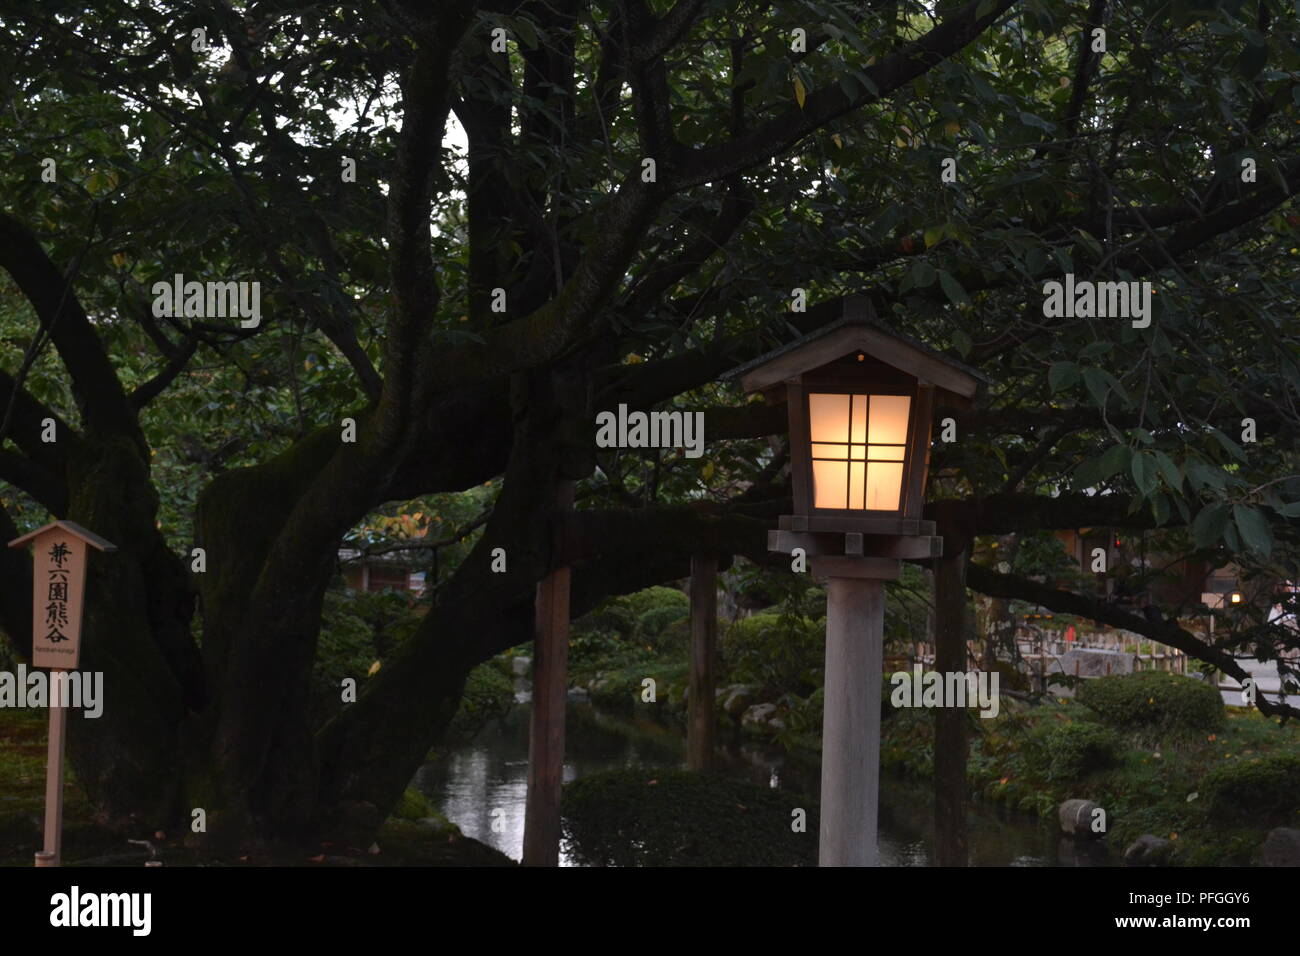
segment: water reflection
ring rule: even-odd
[[[504,718],[485,727],[469,745],[420,769],[414,782],[467,835],[495,847],[518,861],[522,855],[528,745],[528,707],[517,706]],[[685,764],[684,742],[679,733],[647,720],[609,718],[583,703],[570,703],[566,716],[565,782],[596,772],[629,767],[678,768]],[[1107,866],[1104,850],[1099,856],[1078,851],[1047,823],[976,807],[969,815],[970,863],[977,866]],[[929,787],[883,777],[879,823],[880,858],[885,866],[929,866],[933,859],[933,809]],[[779,785],[796,793],[817,792],[817,768],[797,764],[780,753],[767,752],[748,745],[723,755],[725,771],[765,786]],[[575,865],[565,847],[561,847],[561,866]]]

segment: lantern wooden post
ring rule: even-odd
[[[68,709],[66,699],[54,700],[60,686],[66,695],[70,683],[53,679],[56,673],[75,671],[79,662],[81,630],[88,545],[103,551],[116,551],[113,544],[73,522],[59,520],[8,542],[11,549],[33,543],[32,666],[50,668],[49,722],[48,727],[46,796],[42,851],[35,853],[35,865],[39,867],[61,866],[61,835],[64,763]]]
[[[537,584],[535,604],[535,632],[528,770],[522,864],[532,866],[558,866],[561,831],[560,801],[562,792],[567,688],[567,647],[569,627],[570,567],[564,566],[554,569]],[[556,514],[561,520],[573,507],[575,483],[567,480],[560,483],[557,493]]]
[[[814,576],[827,582],[827,622],[819,863],[823,866],[870,866],[879,862],[876,841],[883,658],[884,582],[898,578],[900,559],[929,560],[943,554],[943,539],[935,535],[935,523],[923,519],[933,414],[939,403],[967,408],[984,376],[876,322],[867,298],[847,297],[842,318],[727,374],[740,379],[744,390],[786,404],[788,410],[792,513],[779,517],[778,530],[769,531],[768,551],[791,553],[797,549],[810,559]]]
[[[827,606],[819,848],[819,866],[874,866],[878,864],[877,836],[884,606],[884,582],[899,577],[898,560],[850,556],[813,557],[813,576],[827,581]]]
[[[715,727],[717,605],[717,555],[697,554],[692,557],[690,587],[690,625],[691,631],[690,686],[688,709],[688,769],[699,771],[711,769],[714,757]]]

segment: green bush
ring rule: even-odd
[[[449,728],[449,739],[453,742],[471,740],[492,718],[504,716],[514,703],[514,681],[500,659],[493,659],[473,669],[468,676],[459,706]]]
[[[1223,725],[1224,706],[1218,691],[1210,685],[1194,679],[1161,671],[1147,671],[1132,674],[1108,676],[1085,681],[1078,689],[1077,698],[1106,723],[1125,730],[1157,730],[1163,732],[1196,732],[1217,730]]]
[[[312,712],[318,722],[334,714],[341,706],[341,683],[344,678],[355,679],[360,693],[375,661],[382,661],[413,633],[421,618],[420,612],[412,607],[404,594],[396,591],[366,592],[343,589],[331,589],[326,592],[322,609],[322,619],[312,677]]]
[[[652,608],[641,615],[637,621],[637,631],[641,637],[659,639],[668,629],[670,625],[687,617],[689,613],[689,608],[673,604]]]
[[[1109,768],[1117,764],[1124,746],[1120,738],[1112,729],[1089,722],[1073,722],[1037,728],[1026,740],[1021,751],[1026,768],[1053,782],[1074,782],[1093,772]]]
[[[806,696],[822,684],[821,674],[824,662],[824,629],[822,623],[809,618],[765,612],[737,621],[721,636],[720,649],[727,681],[755,685],[777,693],[788,692]]]
[[[562,805],[564,836],[573,855],[583,862],[599,865],[634,866],[741,866],[816,865],[818,827],[816,806],[807,798],[720,775],[668,770],[624,769],[585,776],[565,786]],[[798,807],[807,810],[805,833],[792,832],[792,811]]]
[[[671,625],[689,614],[689,597],[681,591],[670,587],[655,586],[638,592],[609,599],[573,623],[571,631],[571,657],[576,643],[580,658],[589,653],[593,657],[616,650],[618,642],[657,645],[659,638],[669,635]]]
[[[1300,756],[1285,754],[1242,762],[1227,763],[1215,768],[1205,777],[1203,785],[1209,815],[1217,821],[1261,828],[1285,824],[1294,826],[1300,807]]]

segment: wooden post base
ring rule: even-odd
[[[884,604],[884,581],[898,576],[898,562],[877,558],[838,557],[813,559],[813,576],[827,578],[827,607],[819,866],[874,866],[878,864],[877,834]]]

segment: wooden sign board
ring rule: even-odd
[[[101,550],[117,550],[112,544],[72,522],[57,521],[9,543],[11,547],[33,544],[33,643],[32,666],[71,670],[78,667],[83,609],[87,548],[91,545]]]

